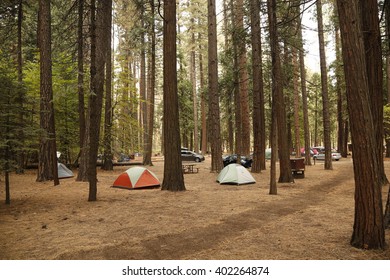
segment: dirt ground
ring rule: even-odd
[[[36,183],[36,171],[31,170],[22,175],[11,175],[11,205],[5,205],[4,178],[1,178],[0,202],[0,260],[35,259],[45,260],[60,259],[101,259],[153,259],[164,260],[175,259],[184,260],[237,259],[300,260],[375,259],[390,260],[390,249],[369,251],[355,249],[349,245],[354,217],[354,185],[351,159],[342,159],[338,162],[333,162],[333,171],[324,171],[323,162],[317,161],[316,165],[307,167],[304,179],[297,179],[291,184],[278,184],[278,195],[269,195],[269,169],[259,174],[254,174],[257,184],[236,186],[230,185],[220,185],[215,181],[218,174],[210,173],[210,158],[199,164],[199,174],[185,174],[186,192],[174,193],[157,189],[127,190],[110,187],[118,175],[129,167],[116,167],[113,172],[98,171],[98,202],[88,202],[88,183],[76,182],[74,178],[62,179],[59,186],[54,187],[52,182]],[[163,175],[163,161],[157,159],[151,169],[162,182]],[[388,187],[383,187],[383,200],[387,198]],[[390,177],[390,162],[385,162],[386,171]],[[390,245],[390,231],[386,230],[386,240]]]

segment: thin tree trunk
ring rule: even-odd
[[[147,107],[146,84],[146,51],[145,32],[143,31],[145,28],[145,9],[142,2],[140,3],[141,17],[141,29],[142,27],[141,36],[141,42],[140,65],[140,116],[139,120],[140,122],[140,126],[142,129],[142,133],[140,141],[142,143],[143,151],[144,156],[147,149],[147,134],[148,130],[147,115]]]
[[[335,26],[335,37],[336,59],[336,81],[337,103],[337,115],[338,129],[337,146],[339,151],[343,157],[347,157],[347,151],[343,148],[345,148],[344,142],[347,135],[345,135],[345,122],[344,117],[345,113],[344,106],[344,98],[343,94],[342,85],[341,63],[338,62],[342,60],[341,53],[341,44],[340,39],[339,26]]]
[[[6,145],[4,155],[4,160],[5,190],[6,196],[5,200],[5,204],[9,205],[11,203],[10,188],[10,180],[9,176],[10,170],[10,145],[9,147],[10,140],[9,142],[10,134],[10,125],[11,127],[10,120],[10,97],[8,94],[8,100],[6,109],[7,111],[5,120],[6,126],[6,131],[4,136]]]
[[[220,131],[220,118],[219,103],[218,80],[218,68],[217,45],[217,35],[216,12],[216,5],[215,0],[208,0],[208,43],[209,41],[208,50],[208,57],[209,65],[208,69],[209,73],[209,112],[210,128],[211,150],[212,157],[211,160],[211,172],[218,172],[223,169],[222,159],[221,161],[222,153]]]
[[[323,107],[323,121],[324,135],[325,157],[325,162],[324,167],[327,171],[333,169],[332,164],[331,149],[331,145],[330,116],[329,109],[328,86],[328,82],[326,60],[325,48],[324,35],[323,23],[322,12],[322,4],[321,0],[317,0],[316,4],[317,8],[318,33],[319,41],[320,64],[321,74],[322,97]]]
[[[107,22],[107,17],[111,17],[109,2],[107,1],[98,1],[96,17],[96,31],[101,29],[101,32],[96,32],[91,41],[95,40],[96,46],[96,74],[91,77],[91,93],[89,97],[89,144],[88,167],[89,196],[87,201],[96,201],[97,197],[97,177],[96,162],[98,153],[100,128],[102,109],[102,104],[104,89],[104,83],[106,56],[106,36],[107,29],[104,29],[104,23]]]
[[[78,37],[79,41],[78,52],[78,65],[79,69],[78,78],[79,102],[79,110],[80,132],[80,141],[82,141],[81,145],[82,144],[80,152],[80,159],[79,168],[77,176],[76,181],[81,181],[85,182],[88,181],[89,174],[88,173],[89,169],[88,164],[89,161],[88,158],[90,147],[90,121],[89,117],[90,113],[90,109],[88,106],[87,114],[85,114],[84,109],[85,106],[84,101],[83,78],[83,52],[82,50],[83,42],[79,40],[83,37],[81,28],[79,25],[79,32]],[[90,13],[90,38],[91,42],[90,51],[90,83],[91,91],[93,86],[92,82],[96,73],[96,21],[96,4],[95,0],[92,0],[89,13]],[[79,24],[82,24],[80,17],[82,17],[81,11],[81,7],[79,5]],[[85,129],[82,128],[83,125],[82,121],[85,120]],[[81,5],[81,2],[78,3]]]
[[[235,33],[229,32],[228,33],[229,29],[232,29],[232,22],[234,22],[233,13],[232,14],[233,1],[230,0],[230,9],[228,6],[227,0],[223,0],[223,18],[225,38],[224,47],[225,52],[231,51],[231,45],[233,41],[234,59],[230,62],[234,63],[233,71],[234,75],[234,89],[227,92],[227,110],[227,115],[226,119],[228,134],[228,141],[226,149],[227,149],[229,153],[233,153],[238,142],[234,140],[234,115],[235,117],[234,110],[235,106],[233,100],[235,98],[235,94],[238,93],[237,84],[237,57]],[[241,128],[241,123],[238,123],[238,126],[236,127],[237,133]],[[229,10],[231,15],[231,19],[229,22],[228,14]],[[237,139],[240,140],[240,138]]]
[[[207,111],[206,105],[207,107],[206,100],[206,94],[204,91],[205,86],[205,82],[203,64],[202,46],[199,43],[199,66],[200,86],[201,90],[202,88],[201,101],[201,118],[202,128],[201,149],[203,155],[204,155],[208,152],[207,145],[207,134],[208,136],[207,127],[207,114],[206,109]],[[200,32],[198,35],[199,42],[201,42],[202,37]]]
[[[270,173],[270,185],[269,194],[273,195],[277,195],[276,171],[276,164],[278,153],[276,152],[277,150],[278,145],[277,128],[278,124],[277,123],[277,118],[276,105],[273,101],[271,111],[272,109],[271,116],[271,131],[270,136],[271,148],[271,152]],[[273,96],[274,94],[274,89],[272,94]]]
[[[113,170],[112,140],[112,118],[113,114],[112,109],[112,90],[111,92],[112,84],[112,60],[111,41],[111,37],[112,17],[105,16],[103,29],[105,33],[105,43],[106,61],[106,65],[105,72],[106,70],[105,85],[106,96],[105,101],[105,105],[104,138],[104,151],[102,169],[107,170]],[[107,0],[107,8],[110,8],[105,12],[112,14],[112,0]]]
[[[294,143],[296,153],[295,157],[299,158],[301,157],[301,153],[300,148],[301,150],[300,137],[300,120],[299,113],[300,109],[299,102],[299,88],[298,84],[299,74],[298,76],[299,70],[297,54],[297,50],[294,48],[292,48],[293,69],[293,76],[294,76],[293,80],[294,96],[294,129],[295,139]]]
[[[154,120],[154,114],[155,92],[156,66],[156,49],[155,44],[156,46],[155,23],[155,8],[153,0],[150,0],[151,14],[152,18],[151,23],[151,33],[150,35],[151,39],[151,43],[149,57],[150,62],[149,71],[149,81],[150,83],[148,95],[148,107],[149,107],[147,120],[148,120],[147,146],[146,153],[143,159],[143,165],[153,166],[152,159],[153,142]]]
[[[232,40],[233,62],[232,60],[233,66],[233,81],[234,85],[233,90],[232,100],[228,100],[229,104],[234,104],[234,120],[228,120],[229,127],[231,125],[235,127],[234,134],[234,153],[239,157],[242,153],[242,133],[241,110],[241,99],[239,83],[239,64],[238,51],[239,37],[239,33],[236,27],[232,26]],[[231,21],[232,23],[236,22],[234,10],[235,5],[233,0],[230,0],[231,14],[230,12]],[[229,116],[233,115],[233,109],[232,107],[229,113]],[[228,106],[228,111],[230,109]]]
[[[84,48],[83,23],[84,11],[84,0],[78,0],[78,97],[79,103],[78,101],[79,121],[79,140],[80,150],[82,150],[84,144],[84,140],[86,127],[85,115],[84,86],[84,54],[83,56]]]
[[[250,4],[251,12],[251,22],[252,30],[251,34],[252,52],[253,86],[253,143],[254,141],[252,172],[259,172],[266,169],[265,158],[265,118],[264,99],[263,78],[261,56],[262,58],[261,39],[260,16],[260,4],[258,0],[251,0]]]
[[[196,75],[196,61],[195,50],[193,49],[191,50],[190,59],[190,73],[192,86],[193,102],[193,111],[194,129],[193,133],[194,135],[193,139],[194,143],[194,148],[193,150],[197,153],[199,153],[198,129],[198,100],[197,96]],[[191,45],[195,47],[195,35],[193,32],[191,35]],[[192,24],[194,27],[194,22],[192,18]]]
[[[18,91],[18,97],[17,101],[20,108],[18,119],[19,125],[18,137],[20,142],[19,147],[17,154],[17,166],[16,173],[20,174],[24,173],[25,163],[24,158],[25,160],[25,152],[23,148],[24,146],[24,134],[23,130],[24,126],[24,109],[23,111],[24,103],[24,92],[22,88],[23,84],[23,67],[22,44],[22,34],[23,12],[23,0],[19,0],[18,11],[18,32],[17,55],[18,81],[19,86]]]
[[[305,165],[311,165],[310,144],[310,129],[308,113],[308,102],[306,82],[306,73],[304,56],[304,52],[302,34],[302,24],[300,19],[298,28],[299,46],[300,46],[299,51],[299,60],[300,68],[301,84],[302,102],[304,130],[305,153]]]

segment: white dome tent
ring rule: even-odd
[[[221,184],[236,184],[234,185],[251,184],[256,183],[255,179],[253,177],[250,173],[246,168],[239,164],[229,164],[220,172],[217,178],[217,182]]]

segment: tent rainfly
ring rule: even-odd
[[[234,163],[236,164],[230,164],[228,165],[224,168],[222,170],[219,174],[217,178],[217,182],[221,184],[234,184],[238,185],[247,184],[251,184],[256,182],[252,175],[250,173],[246,168],[239,164]]]
[[[144,167],[132,167],[127,170],[118,176],[118,177],[113,183],[112,187],[128,189],[145,188],[150,188],[154,187],[156,188],[160,186],[160,182],[157,177],[153,172],[149,170]]]
[[[69,178],[74,176],[73,172],[65,166],[65,165],[61,163],[57,163],[58,169],[58,178],[60,179]]]

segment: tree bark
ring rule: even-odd
[[[304,55],[304,48],[302,36],[302,24],[301,19],[298,23],[298,38],[300,47],[298,53],[299,51],[299,63],[301,82],[302,104],[303,114],[304,132],[305,154],[305,165],[311,165],[310,144],[310,129],[308,113],[308,102],[306,82],[306,73]]]
[[[293,80],[294,102],[294,129],[295,139],[294,144],[296,153],[295,157],[299,158],[301,157],[301,153],[300,148],[301,150],[300,137],[300,119],[299,114],[300,110],[299,101],[299,85],[298,87],[299,74],[298,76],[299,70],[297,52],[296,48],[292,48],[293,76],[294,76]]]
[[[25,127],[24,122],[24,109],[23,111],[25,95],[23,88],[23,66],[22,43],[22,34],[23,12],[23,0],[19,0],[18,11],[18,26],[17,31],[18,29],[17,58],[18,80],[19,87],[18,90],[18,97],[17,102],[20,108],[20,111],[18,115],[19,129],[18,133],[18,137],[20,142],[19,146],[20,146],[17,152],[17,167],[16,171],[18,175],[24,173],[25,163],[25,157],[24,144],[25,140],[23,128]]]
[[[140,64],[140,79],[139,83],[140,89],[140,116],[139,120],[140,122],[140,126],[142,129],[142,134],[141,141],[142,145],[143,155],[145,155],[147,150],[147,138],[148,138],[147,134],[148,130],[147,113],[147,106],[148,108],[147,102],[146,87],[147,89],[146,82],[146,50],[145,33],[144,29],[146,28],[145,24],[145,20],[146,16],[143,2],[138,3],[141,14],[141,28],[142,30],[140,36],[141,36]]]
[[[262,57],[261,40],[260,15],[260,4],[258,0],[251,0],[250,4],[251,14],[251,24],[252,30],[251,34],[252,52],[253,90],[253,143],[254,141],[253,155],[252,172],[259,172],[266,169],[265,156],[265,113],[264,102],[263,75],[261,57]]]
[[[208,135],[207,128],[207,109],[206,94],[204,91],[205,85],[205,81],[203,63],[202,46],[203,45],[199,44],[199,66],[200,86],[201,90],[202,88],[201,99],[201,124],[202,128],[201,145],[201,151],[204,156],[208,151],[207,146],[207,139]],[[202,37],[200,32],[198,35],[199,42],[201,42]]]
[[[345,98],[343,92],[342,82],[343,80],[341,70],[342,72],[341,65],[342,58],[341,55],[341,47],[339,27],[338,24],[335,28],[335,37],[336,59],[336,81],[337,103],[337,115],[338,131],[337,144],[338,152],[340,152],[343,157],[347,157],[347,152],[346,148],[344,144],[346,139],[349,135],[345,135],[346,131],[345,127],[346,125],[346,121],[344,116],[346,115],[344,103],[345,103]]]
[[[105,170],[113,170],[112,140],[112,118],[113,114],[112,109],[112,59],[111,43],[112,39],[111,37],[112,16],[107,16],[107,14],[104,18],[103,26],[102,26],[104,34],[105,49],[106,57],[105,56],[106,61],[105,74],[106,72],[105,83],[105,88],[106,96],[105,100],[104,129],[104,139],[103,143],[104,149],[102,169]],[[107,0],[107,13],[112,14],[112,0]]]
[[[381,181],[383,185],[389,183],[384,170],[383,155],[384,150],[383,145],[383,91],[383,69],[382,71],[383,64],[382,59],[381,38],[378,15],[379,15],[377,0],[367,0],[365,1],[359,1],[362,19],[364,44],[365,50],[368,81],[369,90],[370,90],[369,98],[375,131],[375,136],[377,151],[379,169]]]
[[[84,43],[83,28],[84,20],[83,22],[84,14],[84,0],[78,0],[78,54],[77,58],[78,62],[78,96],[79,126],[79,137],[80,153],[84,145],[84,141],[86,126],[85,116],[84,85]]]
[[[164,3],[164,14],[163,61],[164,69],[163,67],[164,85],[163,102],[164,110],[163,114],[164,158],[164,177],[162,185],[162,190],[177,191],[185,191],[185,186],[181,163],[181,147],[180,138],[179,113],[177,87],[176,40],[176,0],[166,0]]]
[[[50,1],[40,0],[39,3],[39,34],[40,66],[40,95],[41,99],[40,106],[40,127],[42,131],[41,134],[38,161],[38,174],[37,181],[41,182],[49,180],[54,180],[54,185],[59,185],[57,164],[55,127],[53,98],[52,81],[51,38],[51,11]]]
[[[269,194],[273,195],[277,195],[276,171],[276,165],[277,157],[278,153],[274,151],[277,151],[278,144],[277,129],[277,116],[275,103],[272,104],[271,113],[271,132],[270,136],[271,148],[271,152],[270,173],[270,185]]]
[[[386,59],[387,81],[387,104],[390,104],[390,5],[389,1],[386,1],[385,10],[386,27],[386,31],[388,46]],[[386,228],[390,228],[390,189],[389,189],[386,206],[385,210],[385,214],[384,223]],[[390,157],[390,140],[386,139],[386,157]]]
[[[148,94],[148,115],[147,122],[148,120],[147,147],[146,152],[143,159],[143,165],[153,166],[152,159],[153,142],[154,120],[154,114],[155,92],[156,70],[156,46],[155,48],[156,43],[155,24],[155,8],[153,0],[150,0],[151,14],[152,17],[151,22],[151,29],[150,34],[151,40],[149,58],[150,62],[149,71],[149,80],[150,84]]]
[[[355,216],[352,236],[351,241],[351,245],[358,248],[367,249],[384,249],[385,243],[381,189],[381,180],[377,153],[378,153],[375,137],[375,128],[372,115],[370,103],[370,89],[368,79],[361,15],[359,11],[359,0],[345,1],[347,0],[337,0],[337,4],[340,22],[340,27],[342,43],[344,67],[347,90],[347,98],[348,110],[351,122],[351,133],[353,145],[353,160],[355,184]]]
[[[218,172],[223,169],[222,156],[222,148],[220,134],[220,118],[219,103],[218,80],[218,68],[217,45],[217,35],[216,12],[216,7],[215,0],[208,0],[208,43],[209,41],[208,50],[208,69],[209,85],[208,89],[209,97],[209,114],[210,128],[211,150],[211,172]]]
[[[94,38],[96,45],[96,73],[91,78],[91,93],[89,97],[89,144],[88,167],[89,196],[88,201],[97,201],[97,177],[96,162],[98,153],[100,128],[102,109],[102,103],[104,91],[104,81],[106,57],[106,44],[105,40],[106,36],[104,27],[104,23],[107,22],[107,17],[111,17],[109,1],[97,1],[96,23],[96,32]]]
[[[82,147],[80,153],[80,159],[79,168],[77,176],[76,181],[81,181],[85,182],[88,181],[89,175],[88,173],[89,169],[89,161],[88,157],[90,149],[90,98],[89,96],[88,103],[87,115],[80,113],[84,110],[84,93],[83,89],[80,89],[81,83],[80,85],[81,79],[80,75],[83,75],[83,72],[79,72],[78,83],[79,91],[79,120],[82,121],[83,115],[85,115],[85,132],[81,131],[82,128],[80,126],[80,141],[82,138]],[[90,36],[90,88],[91,92],[94,86],[93,83],[96,73],[96,0],[92,0],[90,7],[90,24],[89,28]],[[79,60],[78,63],[79,71],[83,62]],[[79,18],[80,16],[81,9],[79,5]],[[79,28],[79,36],[83,36],[82,35]],[[80,49],[78,55],[83,55],[83,53],[80,54]],[[79,40],[79,44],[83,44]],[[79,25],[80,23],[80,17],[79,19]]]
[[[319,43],[320,62],[321,76],[322,97],[323,107],[323,123],[324,135],[325,157],[325,162],[324,167],[327,171],[333,169],[332,165],[331,148],[331,143],[330,118],[329,107],[328,86],[328,82],[326,60],[325,48],[324,35],[323,23],[322,12],[322,4],[321,0],[317,0],[316,4],[317,10],[318,31]]]
[[[241,149],[240,154],[247,156],[249,156],[250,152],[250,119],[249,104],[248,89],[249,79],[247,67],[246,40],[246,33],[244,27],[244,7],[243,0],[236,0],[236,29],[238,32],[238,37],[239,39],[237,47],[238,47],[239,77],[240,111],[241,135],[238,137],[241,137]]]
[[[278,143],[280,167],[280,174],[278,182],[281,183],[288,183],[294,181],[291,170],[287,135],[286,116],[285,106],[283,93],[281,72],[280,51],[278,40],[276,9],[276,0],[267,0],[268,13],[268,17],[270,32],[271,55],[272,61],[272,86],[273,98],[272,102],[275,107],[277,117]],[[273,150],[273,154],[277,151]]]

